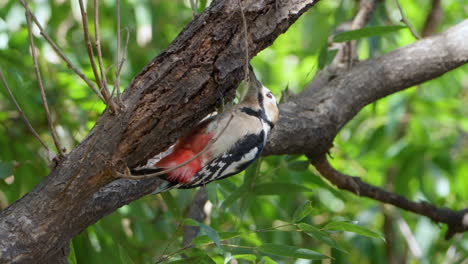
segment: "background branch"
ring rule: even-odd
[[[312,163],[320,173],[324,177],[339,188],[353,193],[359,196],[362,196],[393,205],[411,212],[428,217],[435,222],[438,222],[447,224],[448,228],[445,238],[449,239],[455,234],[459,232],[464,232],[468,230],[468,223],[466,223],[465,218],[468,218],[468,208],[458,211],[453,211],[447,208],[439,208],[432,204],[425,202],[414,202],[407,199],[394,193],[386,191],[371,185],[364,182],[358,177],[354,177],[343,174],[334,169],[329,163],[325,155],[324,154],[316,156],[308,156]]]
[[[7,91],[10,97],[10,98],[15,105],[22,118],[28,129],[47,151],[48,152],[52,152],[49,148],[45,143],[40,137],[34,128],[31,124],[29,120],[20,106],[14,96],[5,78],[3,73],[0,68],[0,78],[4,87]]]

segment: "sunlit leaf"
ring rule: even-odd
[[[243,259],[248,261],[255,262],[255,261],[257,257],[255,255],[251,254],[239,254],[237,255],[233,255],[232,258],[237,259]]]
[[[76,264],[78,263],[77,260],[75,251],[73,241],[71,241],[70,244],[70,252],[67,258],[68,262],[68,263],[72,264]]]
[[[262,259],[262,260],[261,264],[277,264],[277,262],[272,259],[271,258],[267,256],[263,256]]]
[[[341,221],[337,222],[331,222],[327,224],[324,228],[324,229],[337,231],[346,231],[355,233],[361,235],[374,238],[379,238],[384,239],[383,236],[371,230],[355,224],[348,222]]]
[[[272,244],[266,243],[268,244],[263,244],[257,249],[264,253],[281,256],[299,258],[316,260],[319,259],[325,259],[330,257],[315,251],[309,249],[286,245],[278,244]]]

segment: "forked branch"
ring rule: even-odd
[[[95,85],[72,63],[60,49],[57,45],[50,37],[45,31],[44,29],[30,9],[29,6],[25,0],[20,0],[20,2],[23,6],[28,14],[31,16],[32,20],[40,30],[40,33],[44,38],[51,46],[56,53],[67,65],[70,69],[74,72],[97,94],[99,98],[105,102],[105,100]]]

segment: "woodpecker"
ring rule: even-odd
[[[246,169],[253,161],[259,157],[266,143],[267,135],[279,119],[279,112],[276,99],[272,93],[256,79],[254,72],[250,67],[249,73],[250,81],[248,92],[242,101],[227,111],[201,121],[188,135],[178,140],[166,156],[142,169],[132,170],[132,175],[141,175],[175,167],[193,158],[193,160],[181,167],[168,172],[165,178],[169,183],[158,189],[155,193],[174,188],[184,189],[193,188],[234,175]]]

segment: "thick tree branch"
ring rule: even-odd
[[[386,191],[375,186],[365,183],[358,177],[354,177],[343,174],[333,168],[329,163],[326,157],[326,154],[315,156],[309,156],[311,162],[321,174],[324,177],[339,188],[353,193],[359,196],[368,197],[375,200],[394,205],[395,206],[417,214],[425,216],[436,222],[447,224],[448,230],[445,237],[449,239],[456,233],[468,231],[468,208],[460,211],[454,211],[447,208],[439,208],[432,204],[425,202],[416,202],[409,200],[404,197],[391,192]]]
[[[468,37],[468,19],[441,34],[417,41],[410,45],[395,50],[382,56],[359,62],[351,69],[340,72],[333,72],[325,70],[317,74],[315,78],[301,94],[280,106],[280,120],[269,137],[269,142],[263,154],[268,155],[294,154],[313,153],[323,153],[327,151],[338,131],[366,105],[386,96],[435,78],[468,62],[468,46],[465,42]]]

